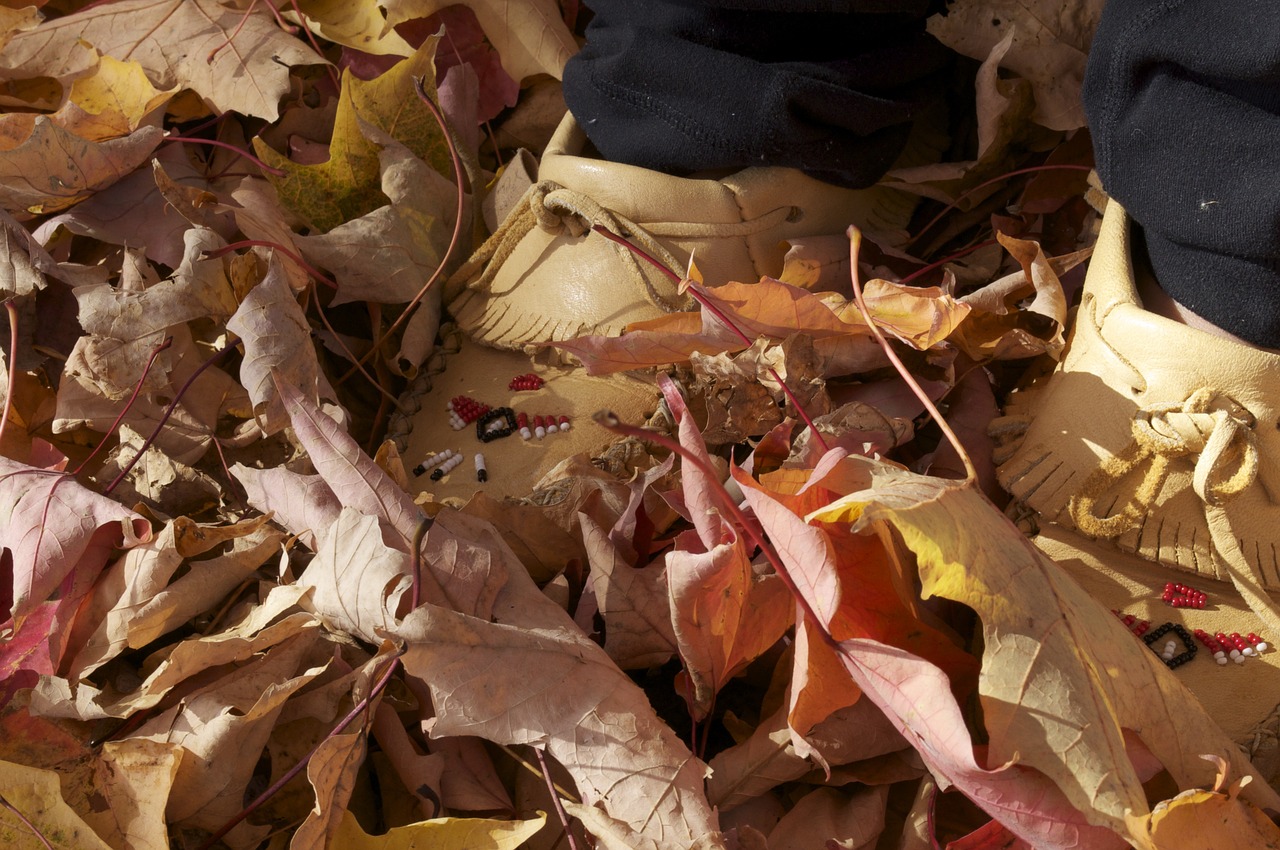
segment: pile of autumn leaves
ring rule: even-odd
[[[557,504],[422,509],[407,495],[405,466],[389,444],[371,457],[356,442],[325,357],[348,365],[374,348],[372,340],[326,319],[349,302],[379,320],[414,300],[446,256],[457,211],[446,140],[412,80],[434,81],[436,38],[413,47],[387,26],[435,13],[432,2],[301,4],[309,27],[371,73],[327,85],[319,55],[260,8],[244,15],[206,0],[123,0],[44,20],[34,9],[0,13],[0,73],[27,107],[0,116],[0,186],[3,290],[18,337],[0,441],[0,566],[13,575],[0,662],[0,843],[9,848],[196,848],[217,833],[225,846],[555,848],[569,831],[604,848],[882,846],[929,847],[938,789],[954,788],[995,819],[963,841],[1043,847],[1204,846],[1192,823],[1238,822],[1280,802],[1240,756],[1214,766],[1176,745],[1193,738],[1207,751],[1238,752],[1203,713],[1154,699],[1171,674],[1013,529],[969,480],[924,477],[882,458],[911,445],[922,403],[902,384],[849,292],[848,250],[794,248],[778,281],[689,283],[705,306],[619,338],[587,338],[565,344],[593,373],[653,369],[671,418],[623,480],[586,467]],[[1011,260],[968,295],[871,279],[864,289],[870,314],[935,395],[956,391],[951,415],[984,424],[993,402],[982,365],[1059,352],[1067,309],[1059,279],[1084,253],[1049,258],[1034,241],[1000,237]],[[435,93],[454,126],[473,127],[531,74],[557,74],[574,43],[551,2],[471,3],[484,33],[474,69],[498,54],[511,77],[450,72]],[[999,163],[1016,136],[1004,119],[1032,96],[995,73],[1002,58],[1026,55],[1013,36],[982,49],[991,128],[974,169]],[[439,317],[429,298],[378,356],[388,373],[408,378],[429,354]],[[1144,742],[1181,788],[1208,788],[1152,813],[1122,730],[1157,730]],[[164,133],[209,119],[202,136],[244,148],[247,119],[272,122],[254,142],[266,178],[224,149],[199,162]],[[515,548],[524,535],[567,541],[560,572],[535,579]],[[928,607],[940,597],[976,613],[977,633],[957,630]],[[758,705],[723,707],[744,674],[760,682]],[[1028,69],[1040,108],[1072,100]],[[675,699],[688,711],[687,729],[652,707]],[[943,443],[928,469],[958,468],[959,456]],[[648,688],[635,684],[663,664],[681,672]],[[315,265],[336,279],[336,292],[319,293]],[[815,425],[783,402],[782,378]],[[732,467],[723,458],[752,436]]]

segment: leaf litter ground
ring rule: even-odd
[[[922,199],[909,233],[866,234],[852,257],[846,235],[795,241],[777,280],[684,282],[698,309],[559,345],[593,375],[636,374],[660,390],[664,408],[649,424],[609,422],[620,439],[605,463],[570,457],[524,501],[417,499],[397,443],[384,440],[397,398],[453,335],[434,283],[470,253],[481,204],[464,187],[486,185],[517,139],[537,152],[564,112],[556,80],[585,18],[572,0],[298,2],[283,6],[122,0],[5,12],[0,70],[7,87],[0,148],[5,329],[0,466],[0,671],[0,837],[6,847],[606,848],[1271,847],[1280,799],[1154,657],[1001,515],[987,428],[1007,392],[1056,358],[1098,218],[1077,83],[1099,3],[1064,17],[1010,3],[993,29],[985,5],[961,1],[929,28],[960,54],[971,85],[955,99],[944,162],[891,172],[885,183]]]

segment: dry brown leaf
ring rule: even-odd
[[[945,15],[936,15],[928,20],[927,30],[945,44],[960,53],[981,62],[1012,29],[1014,42],[1000,65],[1014,71],[1031,82],[1036,98],[1035,121],[1051,129],[1069,131],[1086,125],[1080,96],[1088,48],[1102,8],[1102,0],[1090,0],[1080,3],[1063,3],[1052,0],[962,0],[949,6]]]
[[[28,217],[53,213],[73,205],[118,181],[146,161],[163,137],[163,130],[154,126],[141,127],[127,136],[96,142],[83,139],[59,126],[48,116],[35,116],[30,131],[16,138],[8,135],[0,141],[0,207]]]
[[[289,415],[277,391],[276,380],[285,382],[318,403],[320,391],[320,371],[311,337],[310,326],[289,284],[282,260],[273,253],[263,280],[247,294],[234,315],[226,323],[227,330],[240,336],[245,352],[239,377],[253,401],[253,416],[267,435],[277,433],[289,424]]]
[[[384,545],[378,521],[349,508],[344,508],[326,534],[324,542],[297,582],[300,587],[312,590],[308,607],[331,629],[375,640],[381,630],[391,630],[397,622],[397,612],[412,582],[408,554]]]
[[[325,62],[303,42],[279,29],[267,9],[251,10],[249,14],[211,0],[126,0],[87,8],[15,35],[0,55],[0,69],[7,80],[46,75],[63,81],[79,76],[92,65],[93,53],[77,47],[86,43],[105,55],[138,62],[155,85],[161,88],[189,88],[207,100],[218,111],[233,111],[271,121],[278,119],[278,101],[289,89],[289,67]]]
[[[518,82],[536,74],[548,74],[559,80],[566,60],[577,51],[577,44],[560,17],[559,8],[553,0],[529,0],[522,2],[507,0],[463,0],[463,4],[472,9],[510,76]],[[452,0],[378,0],[387,11],[387,22],[393,26],[415,18],[427,17],[447,6],[453,5]]]
[[[128,648],[139,649],[189,621],[194,616],[213,607],[277,551],[283,535],[266,524],[263,516],[224,528],[203,529],[184,517],[167,524],[153,540],[128,552],[104,572],[82,610],[77,628],[89,634],[69,668],[69,675],[83,677]],[[226,543],[232,544],[216,555],[198,560],[194,558]],[[174,580],[175,573],[186,563],[192,568]],[[194,537],[201,538],[197,544],[183,543]]]
[[[849,850],[873,850],[884,826],[888,788],[880,786],[852,791],[829,788],[816,789],[803,797],[785,814],[768,836],[769,850],[806,850],[817,847],[837,847]]]
[[[585,512],[578,513],[590,566],[588,582],[606,626],[604,649],[622,669],[643,669],[663,664],[676,653],[676,639],[672,626],[665,569],[657,565],[637,568],[627,563],[607,533],[592,516]]]
[[[86,814],[86,820],[114,846],[137,850],[169,850],[168,830],[164,815],[168,799],[183,756],[181,746],[136,739],[121,741],[108,741],[103,745],[95,785],[103,794],[106,806],[102,811]]]
[[[367,751],[366,729],[354,725],[341,734],[326,736],[310,754],[306,770],[307,778],[315,792],[315,803],[290,840],[290,850],[310,850],[314,848],[336,846],[332,843],[348,808],[352,794],[359,780],[358,775]],[[359,702],[373,684],[372,679],[391,663],[385,652],[368,661],[351,686],[352,703]],[[371,711],[382,710],[382,704],[379,699],[370,706]]]
[[[431,735],[478,735],[507,745],[530,744],[543,747],[571,773],[587,805],[603,804],[605,811],[664,848],[685,848],[699,837],[716,833],[715,820],[701,788],[705,766],[696,760],[663,722],[653,713],[643,692],[630,681],[595,644],[585,638],[560,609],[540,595],[527,578],[513,572],[507,585],[529,582],[519,619],[528,625],[506,625],[428,605],[409,614],[395,632],[409,647],[403,659],[407,673],[427,683],[438,715]]]
[[[313,632],[296,635],[234,672],[188,695],[180,704],[152,718],[132,737],[181,745],[185,750],[166,812],[171,824],[216,831],[243,808],[245,792],[277,717],[288,697],[321,674],[323,668],[297,670],[318,634]],[[242,822],[223,839],[236,850],[248,850],[260,842],[270,828]]]

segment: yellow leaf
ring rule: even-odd
[[[61,795],[59,775],[55,772],[0,760],[0,795],[38,829],[53,847],[71,850],[112,850],[67,804]],[[43,850],[47,846],[9,809],[0,807],[0,845],[9,850]]]
[[[327,162],[311,165],[295,163],[257,138],[253,140],[256,153],[267,164],[285,172],[284,176],[268,175],[283,204],[302,218],[314,229],[323,232],[373,211],[389,202],[380,189],[378,147],[361,133],[351,97],[353,77],[344,71]]]
[[[110,56],[103,56],[95,72],[74,82],[67,103],[53,117],[55,121],[78,136],[94,141],[126,135],[139,127],[147,116],[171,98],[178,88],[160,90],[153,87],[139,62],[123,62]]]
[[[327,40],[371,54],[409,56],[415,51],[388,23],[375,0],[301,0],[298,5],[309,28]],[[290,11],[285,11],[286,17],[296,21],[298,17]]]
[[[1150,819],[1151,835],[1155,846],[1161,850],[1237,850],[1241,848],[1280,848],[1280,829],[1257,807],[1237,796],[1203,790],[1191,790],[1183,793],[1171,800],[1157,806]]]
[[[429,847],[433,850],[515,850],[525,841],[541,830],[546,820],[546,815],[540,812],[538,818],[522,821],[474,818],[441,818],[428,820],[392,829],[385,835],[371,836],[363,831],[353,815],[348,811],[343,814],[342,820],[329,846],[346,850],[407,850]]]
[[[1120,622],[1042,554],[973,486],[892,469],[874,461],[851,457],[846,460],[867,466],[873,485],[809,516],[831,522],[858,520],[854,530],[894,531],[917,558],[922,597],[941,596],[970,606],[982,620],[984,650],[980,694],[988,736],[988,763],[1014,763],[1040,771],[1057,784],[1068,800],[1090,823],[1118,831],[1139,846],[1151,846],[1142,824],[1147,811],[1146,795],[1128,757],[1124,730],[1134,730],[1182,789],[1204,786],[1213,772],[1195,753],[1221,753],[1232,776],[1253,777],[1242,793],[1257,805],[1275,805],[1277,797],[1199,703],[1193,702],[1159,657],[1128,637]]]
[[[360,81],[344,71],[328,161],[313,165],[296,164],[255,138],[255,151],[266,163],[287,172],[284,177],[270,177],[282,202],[318,231],[325,232],[391,203],[381,190],[380,147],[362,133],[361,120],[406,146],[411,152],[445,174],[453,171],[440,128],[414,90],[414,77],[422,77],[426,92],[434,93],[434,58],[438,37],[429,38],[415,54],[372,81]]]
[[[351,99],[360,118],[388,134],[442,174],[452,177],[453,171],[450,157],[439,125],[428,108],[415,93],[414,78],[422,78],[425,91],[434,98],[436,89],[435,56],[440,36],[428,37],[414,54],[371,81],[352,79]]]

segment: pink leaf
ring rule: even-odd
[[[70,576],[73,580],[63,594],[64,598],[81,596],[105,563],[111,547],[133,546],[150,538],[152,528],[144,518],[109,499],[84,488],[70,476],[30,467],[0,456],[0,550],[7,549],[12,555],[12,616],[18,624]],[[9,588],[0,586],[0,594],[7,596]]]

